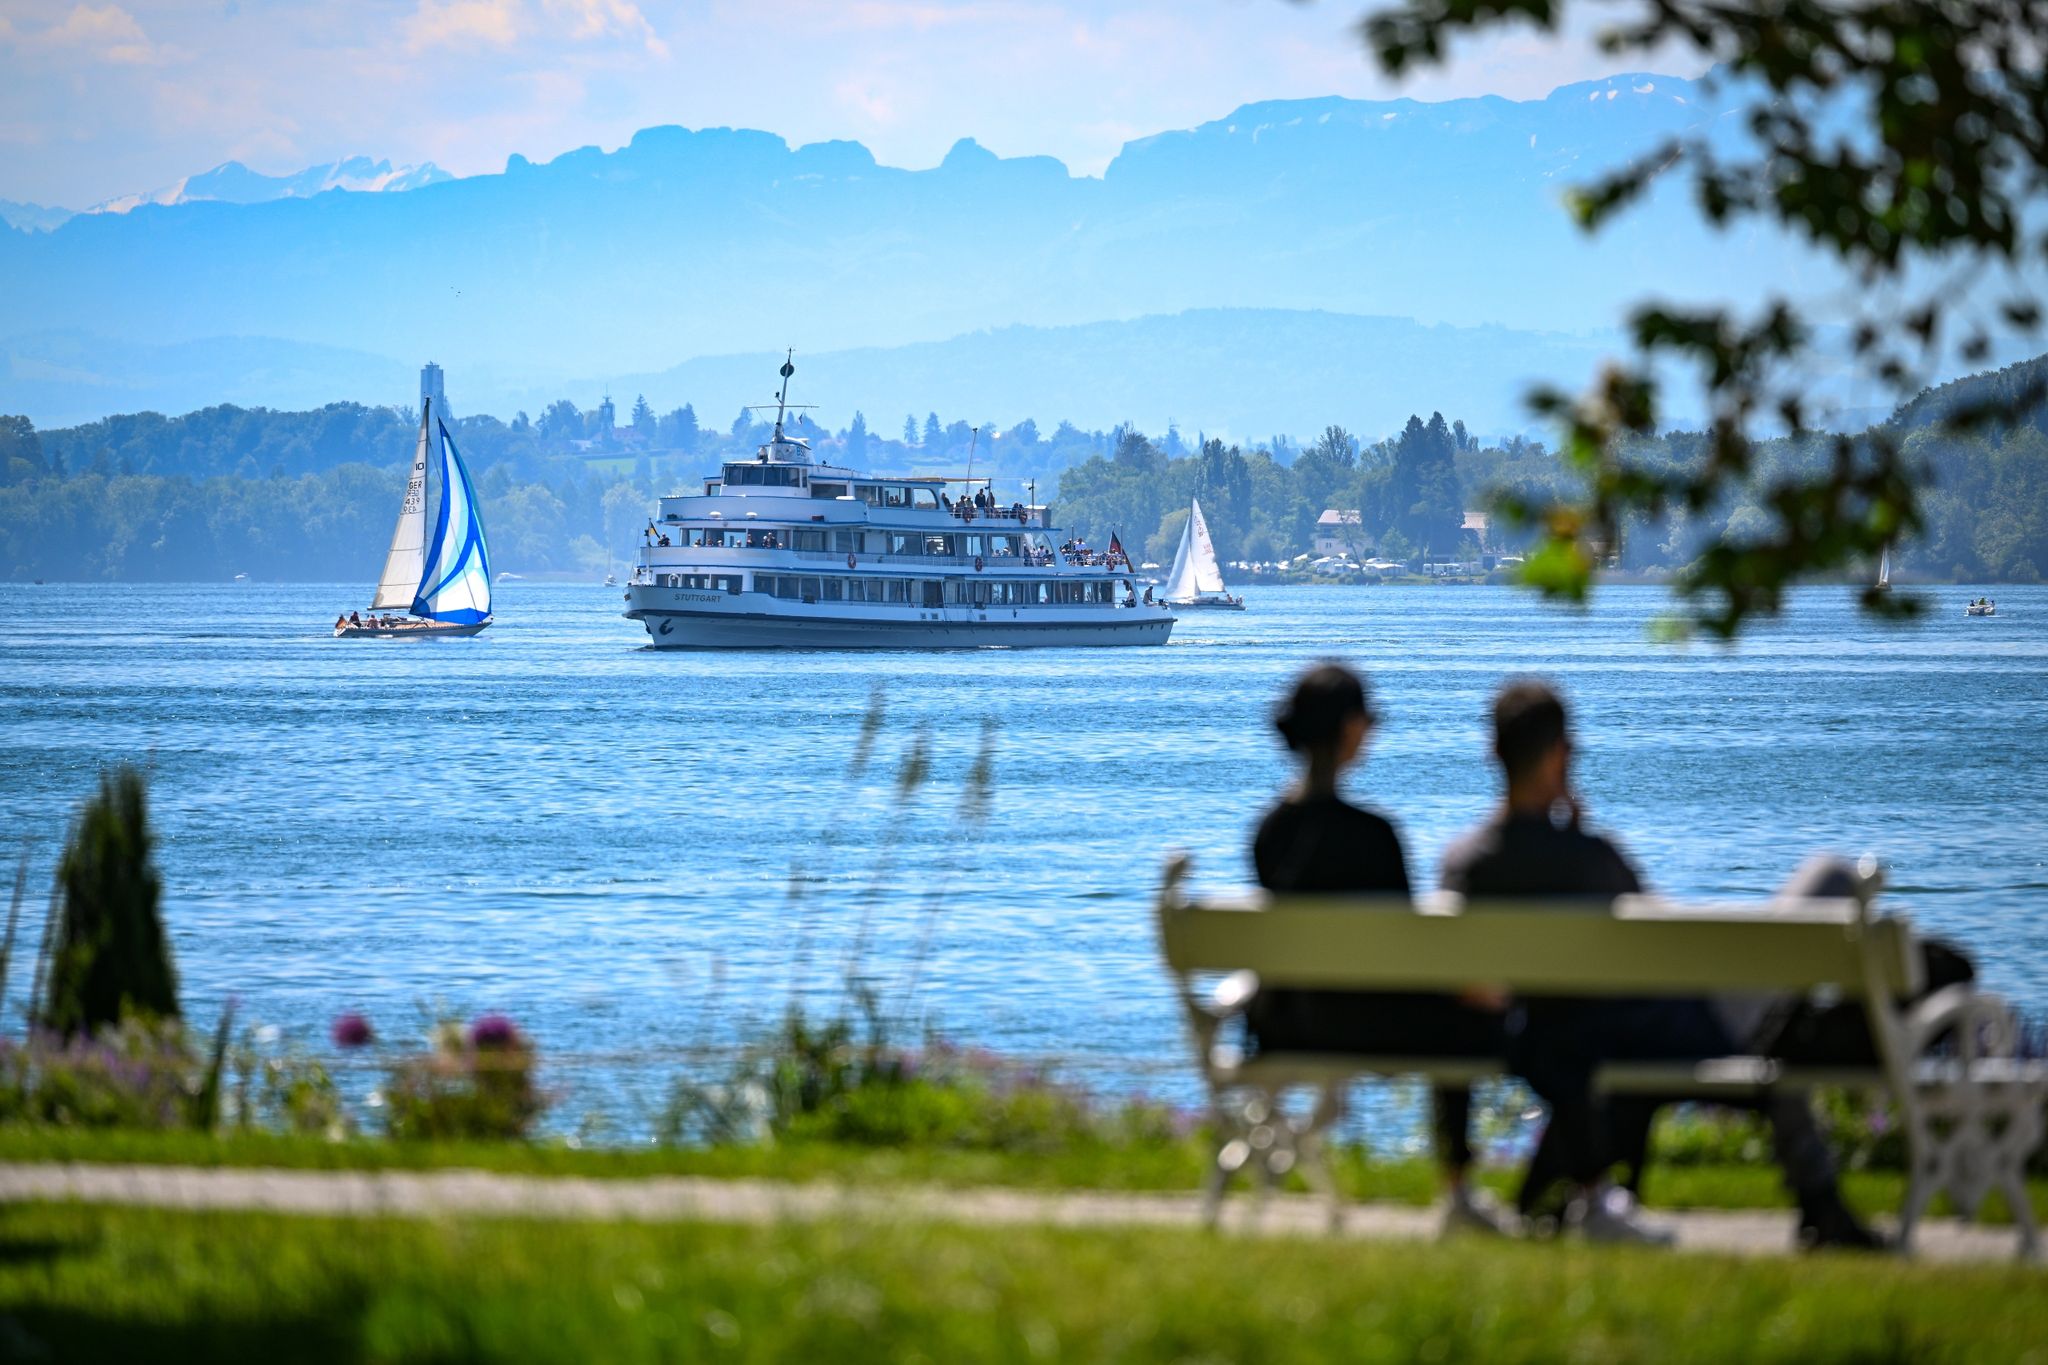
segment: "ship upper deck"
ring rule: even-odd
[[[791,526],[815,523],[864,525],[909,530],[957,528],[961,524],[982,524],[986,530],[1052,531],[1044,507],[1015,502],[1003,506],[985,494],[989,481],[925,475],[898,476],[866,474],[846,467],[764,458],[769,447],[763,447],[764,459],[728,462],[718,478],[704,480],[703,491],[661,497],[659,517],[664,523],[690,525],[744,520]],[[983,489],[983,501],[978,505],[971,488]],[[962,495],[955,499],[948,489],[961,485]]]

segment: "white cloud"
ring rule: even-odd
[[[133,14],[115,4],[99,6],[81,3],[73,5],[61,18],[38,30],[18,30],[9,22],[0,32],[0,39],[11,39],[29,48],[49,54],[74,55],[109,64],[137,66],[155,64],[173,55],[154,43]]]
[[[669,55],[667,47],[644,14],[631,0],[543,0],[545,8],[550,14],[571,20],[570,37],[584,41],[619,38],[643,47],[651,55],[664,59]]]
[[[418,53],[439,47],[481,43],[498,48],[510,47],[521,36],[522,0],[420,0],[419,8],[405,21],[404,30],[408,51]]]

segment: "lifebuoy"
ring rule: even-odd
[[[855,553],[849,552],[846,559],[847,567],[852,570],[857,567],[857,561]]]
[[[974,567],[977,572],[984,571],[984,561],[982,556],[976,555],[974,562]]]

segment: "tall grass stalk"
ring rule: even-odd
[[[979,846],[992,808],[995,783],[996,726],[992,718],[983,717],[976,757],[963,783],[955,824],[956,837],[948,845],[940,876],[928,888],[920,908],[917,940],[903,989],[899,1011],[906,1029],[910,1024],[916,996],[941,913],[948,904],[965,857]]]

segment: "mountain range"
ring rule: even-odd
[[[1294,353],[1286,337],[1239,312],[1354,316],[1281,332],[1325,335],[1334,348],[1305,369],[1317,393],[1435,377],[1415,401],[1478,414],[1534,379],[1584,365],[1589,337],[1644,294],[1747,298],[1833,279],[1797,244],[1758,232],[1714,233],[1679,196],[1659,193],[1595,241],[1580,236],[1557,203],[1561,191],[1685,128],[1733,137],[1698,83],[1645,73],[1563,87],[1542,100],[1287,100],[1248,105],[1217,121],[1129,142],[1100,177],[1077,177],[1050,157],[1000,158],[965,138],[933,169],[885,168],[858,142],[792,146],[766,131],[653,127],[614,151],[583,147],[540,165],[513,155],[502,174],[422,182],[402,195],[348,189],[387,176],[385,162],[318,167],[299,190],[233,166],[183,182],[171,201],[73,217],[50,231],[0,231],[0,338],[10,338],[0,408],[76,421],[96,387],[111,404],[123,384],[170,408],[258,398],[243,381],[271,346],[270,382],[336,365],[333,390],[292,400],[377,396],[345,388],[431,357],[493,392],[537,401],[577,378],[657,391],[675,366],[675,397],[728,372],[709,356],[841,353],[907,408],[1075,414],[1253,431],[1281,420],[1250,376]],[[1174,354],[1142,355],[1133,346],[1182,313]],[[1427,342],[1409,354],[1385,349],[1397,318]],[[880,382],[887,373],[929,376],[922,400]],[[1143,322],[1120,346],[1091,325]],[[1318,419],[1295,410],[1286,429]]]
[[[352,192],[402,192],[454,178],[431,162],[394,168],[388,159],[374,161],[362,155],[280,176],[265,175],[232,160],[199,174],[183,178],[154,190],[112,198],[80,211],[0,199],[0,223],[24,231],[52,231],[81,212],[122,214],[145,205],[167,206],[203,202],[254,204],[289,198],[303,198],[333,190]]]

